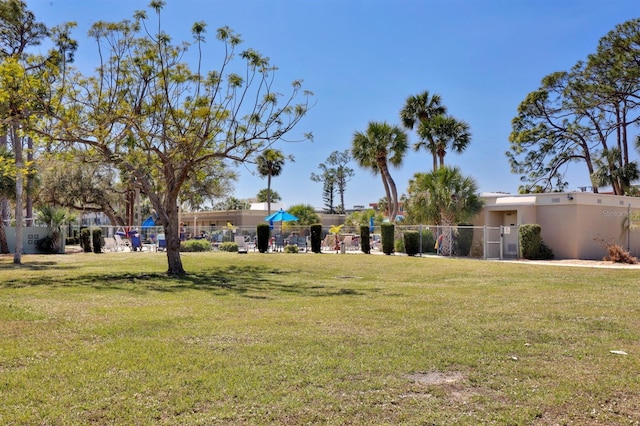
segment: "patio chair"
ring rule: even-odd
[[[335,236],[330,234],[327,234],[323,240],[321,247],[321,251],[330,251],[335,249]]]
[[[352,250],[353,244],[353,236],[349,235],[345,235],[343,240],[342,243],[344,245],[344,249],[347,250]]]
[[[244,253],[244,254],[248,253],[248,247],[244,236],[235,236],[234,239],[235,242],[238,246],[238,253]]]
[[[284,247],[284,237],[281,235],[277,235],[275,236],[274,247],[274,251],[282,251]]]
[[[295,237],[290,237],[289,244],[290,245],[296,245],[300,251],[305,251],[306,253],[307,247],[307,241],[305,236],[293,236]]]
[[[115,238],[111,237],[104,237],[103,251],[110,251],[115,252],[117,249],[116,241]]]
[[[115,233],[114,238],[116,242],[116,250],[124,251],[126,248],[130,248],[131,244],[131,243],[128,239],[124,238],[122,238],[119,234]]]
[[[165,251],[166,249],[166,242],[165,235],[163,234],[158,234],[157,237],[157,250],[161,251],[159,250]]]
[[[131,235],[131,247],[132,251],[142,251],[142,243],[141,238],[139,234],[135,234]]]

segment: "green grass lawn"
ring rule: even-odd
[[[183,262],[190,275],[184,279],[166,278],[166,256],[161,253],[125,253],[24,256],[24,266],[12,265],[12,257],[0,258],[0,424],[73,425],[77,424],[154,425],[272,424],[542,425],[637,424],[640,418],[640,310],[639,270],[599,269],[451,259],[396,256],[230,253],[183,253]],[[612,354],[612,350],[624,350],[628,355]]]

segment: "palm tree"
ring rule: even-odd
[[[51,228],[51,246],[50,248],[52,253],[57,253],[60,247],[60,237],[63,224],[75,219],[76,215],[65,208],[62,208],[50,206],[43,206],[38,211],[36,216],[38,220]]]
[[[458,153],[462,153],[467,147],[471,140],[471,135],[468,123],[464,121],[458,120],[453,117],[445,115],[434,116],[430,121],[419,124],[418,133],[422,140],[414,145],[415,151],[425,147],[434,157],[434,172],[438,166],[435,160],[436,157],[439,163],[439,167],[444,167],[444,158],[448,150]]]
[[[634,161],[623,164],[621,150],[617,148],[602,151],[602,156],[594,161],[596,169],[591,176],[591,180],[594,186],[602,186],[611,185],[615,195],[629,195],[632,182],[637,181],[640,177],[640,172],[638,168],[638,163]]]
[[[362,167],[371,171],[376,175],[380,173],[389,205],[388,217],[391,222],[395,221],[398,209],[398,199],[396,185],[389,172],[388,163],[397,166],[401,164],[408,146],[406,133],[399,126],[392,126],[386,123],[370,122],[365,133],[358,131],[354,133],[352,144],[352,153],[355,161]]]
[[[420,94],[408,97],[403,108],[400,112],[402,123],[405,128],[412,130],[417,125],[425,124],[435,117],[446,114],[446,107],[442,105],[441,95],[436,94],[430,95],[428,91],[425,91]],[[437,154],[435,150],[430,150],[427,146],[433,145],[433,141],[426,140],[426,144],[427,150],[432,153],[433,158],[434,170],[437,168]],[[421,148],[424,144],[413,147],[417,150]]]
[[[413,222],[424,222],[442,226],[443,236],[441,249],[443,253],[450,253],[452,245],[451,236],[451,225],[467,221],[477,214],[482,207],[482,202],[477,193],[478,189],[477,184],[473,178],[464,176],[458,167],[451,168],[443,166],[432,172],[428,173],[416,173],[409,183],[407,209],[409,220]]]
[[[269,190],[271,189],[264,188],[259,191],[256,196],[256,201],[261,203],[270,201],[273,202],[277,202],[281,201],[281,196],[275,191]]]
[[[270,193],[271,189],[271,178],[274,176],[279,176],[282,171],[283,165],[287,159],[293,162],[293,157],[291,156],[286,157],[281,151],[273,149],[266,149],[256,158],[258,172],[261,177],[267,177],[267,197],[268,215],[271,215],[271,197]]]

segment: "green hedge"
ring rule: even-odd
[[[419,232],[414,230],[408,230],[403,232],[404,245],[405,253],[410,256],[414,256],[419,253],[419,248],[420,250],[419,243],[420,245],[419,236]]]
[[[180,252],[205,252],[211,250],[211,243],[206,239],[193,239],[181,242],[180,247]],[[237,244],[236,247],[237,250]]]
[[[82,248],[85,253],[89,253],[92,252],[91,241],[91,230],[88,228],[82,228],[80,232],[80,239]]]
[[[545,260],[552,259],[554,255],[551,249],[543,243],[541,236],[541,226],[537,224],[525,224],[519,227],[519,233],[518,237],[519,241],[519,248],[520,252],[519,255],[521,258],[535,260]]]
[[[395,228],[394,224],[390,223],[382,223],[381,230],[382,250],[384,254],[389,255],[394,252],[394,248]]]
[[[269,246],[270,232],[270,228],[269,224],[262,223],[257,225],[256,231],[257,233],[257,248],[260,253],[267,253]]]
[[[456,245],[454,249],[455,253],[460,256],[469,256],[470,251],[472,246],[473,238],[473,229],[470,224],[461,223],[463,224],[458,224],[459,228],[458,229],[457,237],[455,241]]]
[[[314,224],[310,226],[311,236],[311,249],[313,253],[321,253],[322,237],[322,224]]]
[[[361,251],[366,254],[370,254],[371,248],[370,233],[370,229],[368,225],[364,225],[360,226],[360,241]]]
[[[233,242],[224,242],[219,245],[219,249],[220,251],[233,252],[237,252],[239,247],[237,243]]]
[[[97,254],[102,252],[102,246],[103,242],[102,235],[102,230],[99,228],[93,228],[91,231],[93,250],[93,252]]]

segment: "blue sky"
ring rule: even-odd
[[[519,177],[511,173],[504,152],[508,150],[508,138],[517,107],[529,92],[537,89],[542,78],[552,72],[566,70],[595,51],[600,38],[619,24],[640,15],[637,0],[226,0],[167,0],[162,24],[175,41],[191,41],[190,28],[195,21],[205,21],[208,25],[208,47],[216,48],[215,28],[229,26],[242,35],[244,46],[253,48],[270,58],[279,67],[277,81],[285,85],[295,79],[304,79],[303,88],[314,92],[316,104],[300,124],[292,138],[312,131],[314,142],[280,144],[279,149],[295,157],[295,162],[286,164],[281,175],[273,179],[272,188],[280,194],[287,206],[302,203],[322,208],[322,185],[308,178],[333,151],[349,149],[354,131],[364,131],[371,120],[400,125],[399,112],[407,97],[426,90],[440,94],[451,115],[469,123],[473,137],[469,148],[461,155],[447,154],[445,164],[459,166],[464,173],[475,178],[481,192],[517,192]],[[98,20],[118,20],[132,17],[133,11],[147,8],[148,0],[27,0],[27,4],[39,20],[51,25],[73,20],[79,24],[74,34],[80,43],[75,65],[87,70],[94,69],[95,45],[85,37],[89,25]],[[355,177],[348,184],[345,198],[346,208],[377,202],[384,194],[381,178],[361,169],[354,162]],[[406,192],[408,180],[417,172],[430,171],[431,155],[409,150],[402,167],[390,170],[400,193]],[[255,174],[253,167],[241,168],[234,196],[241,198],[254,197],[267,183]],[[569,190],[591,185],[585,168],[575,164],[569,174]],[[220,57],[212,53],[209,57],[216,64]],[[408,133],[411,144],[417,139],[414,133]]]

